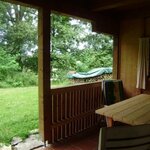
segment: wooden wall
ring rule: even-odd
[[[145,33],[146,31],[146,36],[150,37],[150,17],[147,17],[145,23],[146,21],[146,26]],[[150,77],[148,78],[147,79],[147,89],[143,91],[143,93],[147,93],[150,94]]]
[[[149,86],[150,81],[147,81],[147,89],[143,91],[136,89],[137,68],[137,63],[139,44],[139,38],[143,36],[144,33],[144,31],[146,36],[150,36],[150,18],[144,18],[146,19],[140,18],[127,18],[123,20],[122,20],[120,24],[119,44],[119,48],[120,54],[119,58],[118,77],[119,78],[123,80],[124,87],[126,96],[129,97],[142,93],[150,93],[150,84]]]

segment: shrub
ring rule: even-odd
[[[30,72],[22,72],[15,75],[14,78],[12,86],[14,87],[23,86],[27,87],[28,86],[36,86],[38,83],[38,77],[35,73],[28,71]]]
[[[37,86],[38,84],[38,76],[34,73],[29,71],[27,72],[18,72],[15,74],[11,74],[6,77],[3,81],[0,81],[0,88],[13,87],[22,87],[33,86]]]
[[[10,56],[12,55],[8,54],[0,47],[0,81],[6,80],[5,79],[7,76],[15,74],[19,69],[19,65],[18,64],[15,60],[16,59],[15,56]]]

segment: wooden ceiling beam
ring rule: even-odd
[[[83,18],[89,20],[94,20],[94,19],[97,14],[96,12],[90,12],[86,3],[83,2],[85,1],[77,0],[73,0],[67,1],[69,0],[63,0],[63,2],[61,2],[58,0],[43,0],[45,1],[41,0],[5,0],[5,2],[9,2],[12,3],[26,6],[36,8],[41,7],[45,7],[45,8],[50,10],[51,11],[56,11],[60,13],[76,17]]]
[[[43,1],[44,0],[7,0],[7,1],[12,3],[21,4],[31,7],[42,7],[49,11],[56,11],[60,13],[68,15],[73,16],[80,18],[86,19],[92,22],[93,24],[93,29],[102,33],[114,34],[118,34],[118,21],[114,20],[111,16],[102,14],[100,14],[97,12],[92,12],[89,10],[89,6],[88,3],[83,3],[83,1],[79,0],[69,0],[71,1],[64,0],[61,2],[58,0],[50,0],[52,1],[47,0]]]
[[[149,0],[106,0],[102,1],[98,0],[94,0],[96,1],[93,1],[92,11],[101,11],[110,9],[122,7],[127,6],[133,5],[134,6],[136,4],[141,4],[146,2],[150,2]]]
[[[90,21],[94,21],[98,14],[98,12],[96,12],[90,11],[89,7],[90,3],[88,2],[91,0],[86,0],[86,2],[85,4],[85,0],[73,0],[67,1],[69,0],[63,0],[63,2],[61,2],[58,0],[40,0],[4,0],[2,1],[13,3],[30,7],[36,8],[40,7],[44,7],[50,11],[56,11],[62,14],[64,14],[69,15],[74,17],[86,19]],[[95,2],[94,0],[93,2]]]
[[[95,32],[109,34],[114,35],[118,35],[119,33],[119,27],[120,23],[118,19],[115,19],[111,17],[111,18],[108,16],[99,15],[96,20],[92,23],[92,30]]]
[[[1,1],[12,3],[19,5],[21,5],[31,7],[38,7],[36,8],[40,7],[44,7],[45,4],[45,7],[48,1],[46,0],[43,2],[41,1],[43,0],[3,0]]]

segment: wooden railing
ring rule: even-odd
[[[101,107],[102,107],[101,88],[101,82],[97,82],[95,83],[85,84],[66,87],[58,88],[51,89],[52,109],[52,115],[51,136],[52,138],[51,143],[54,143],[81,132],[87,129],[95,126],[99,123],[101,118],[97,115],[95,114],[95,110]]]

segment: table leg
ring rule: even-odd
[[[113,125],[113,119],[109,117],[106,117],[106,121],[107,127],[112,127]]]

